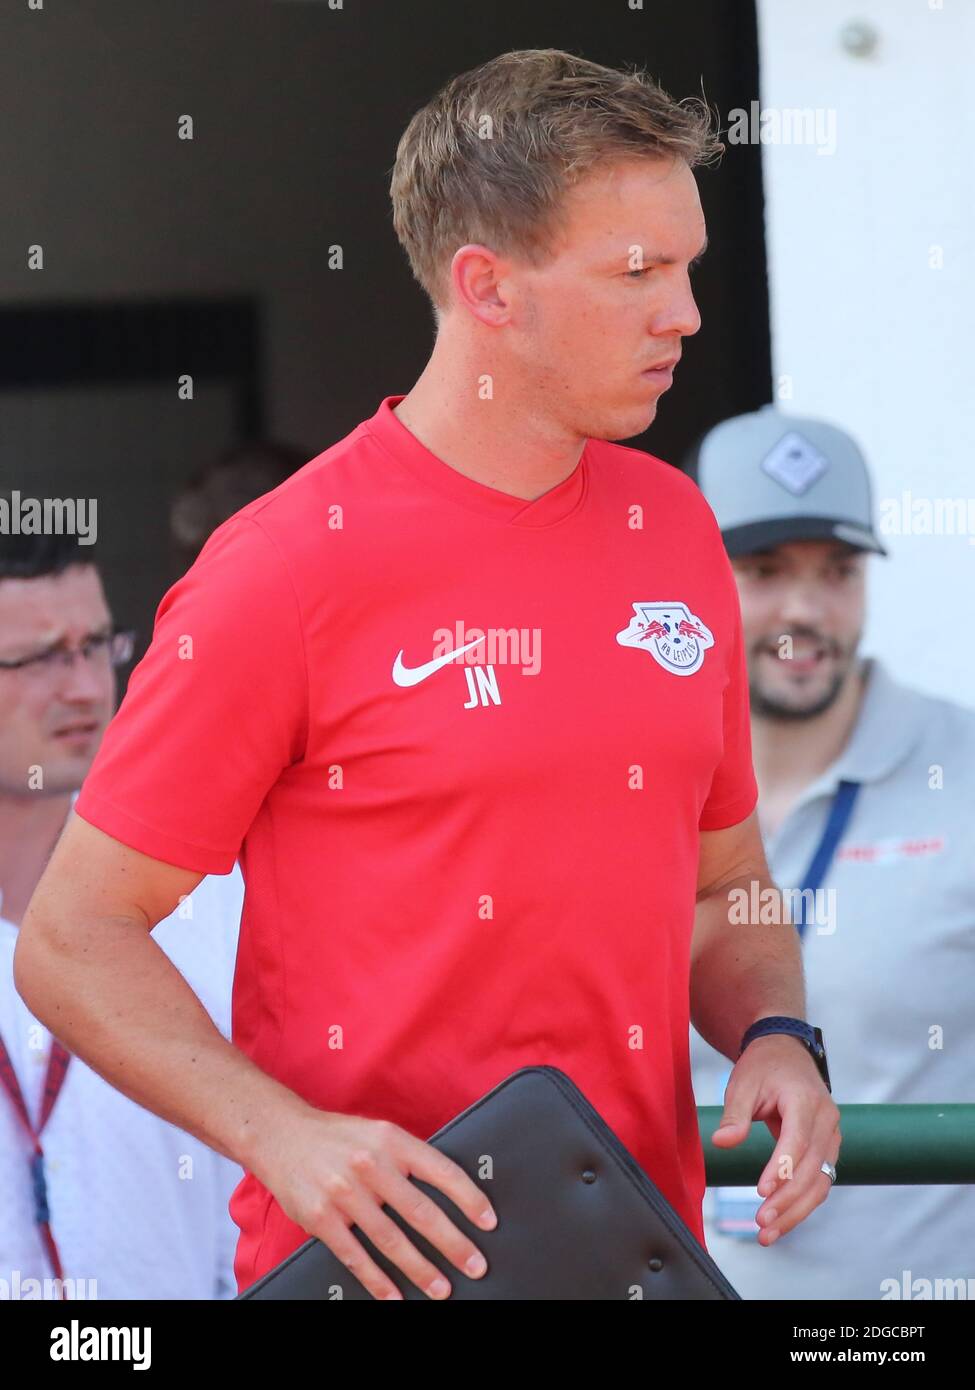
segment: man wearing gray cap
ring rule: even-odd
[[[848,435],[824,422],[792,418],[768,407],[718,424],[699,444],[688,466],[716,514],[738,583],[748,658],[754,764],[759,786],[759,819],[769,865],[802,939],[808,1010],[829,1038],[834,1097],[839,1105],[971,1102],[975,1097],[975,1011],[971,1006],[975,954],[975,824],[970,805],[975,775],[975,712],[902,686],[876,658],[859,655],[865,610],[865,566],[868,553],[887,554],[872,528],[870,480],[860,450]],[[744,1298],[782,1299],[879,1299],[975,1297],[975,1188],[960,1186],[842,1186],[842,1157],[836,1187],[820,1214],[770,1247],[758,1245],[754,1188],[709,1189],[704,1210],[709,1250]],[[691,1029],[691,1062],[697,1104],[720,1104],[729,1063]],[[728,905],[746,926],[769,905]]]

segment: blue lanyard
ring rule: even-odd
[[[806,890],[816,891],[820,885],[831,863],[840,840],[849,821],[860,786],[858,782],[841,780],[834,796],[825,828],[802,881],[795,924],[801,940],[806,926]]]

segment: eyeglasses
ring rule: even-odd
[[[118,630],[90,637],[76,649],[57,646],[45,651],[15,660],[0,660],[0,670],[22,670],[29,676],[44,677],[59,669],[72,667],[76,656],[80,655],[86,660],[99,667],[120,667],[131,659],[138,634],[134,629]]]

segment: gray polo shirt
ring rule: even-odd
[[[798,888],[825,825],[833,793],[840,778],[861,781],[861,790],[805,933],[803,947],[809,1021],[823,1028],[836,1104],[975,1102],[975,712],[899,685],[873,658],[857,724],[840,758],[802,796],[774,836],[763,836],[773,878],[781,888]],[[933,1295],[918,1280],[930,1280],[934,1296],[975,1297],[975,1186],[836,1187],[821,1206],[771,1247],[717,1230],[718,1194],[709,1187],[704,1206],[707,1244],[712,1256],[745,1299],[874,1299]],[[691,1063],[697,1104],[719,1104],[731,1063],[691,1030]],[[953,1294],[937,1293],[936,1280],[966,1280]]]

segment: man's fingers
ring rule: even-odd
[[[734,1146],[742,1142],[749,1134],[753,1118],[757,1093],[749,1093],[739,1086],[732,1097],[726,1094],[722,1116],[718,1127],[712,1135],[712,1142],[720,1146]]]
[[[790,1153],[786,1148],[786,1154],[791,1158],[791,1163],[774,1187],[767,1190],[768,1204],[781,1212],[791,1204],[797,1189],[812,1175],[819,1171],[822,1160],[815,1155],[833,1152],[833,1146],[839,1144],[839,1124],[838,1115],[834,1108],[819,1106],[810,1130],[806,1131],[808,1138],[803,1150]]]
[[[472,1224],[486,1230],[495,1229],[497,1218],[489,1199],[458,1164],[430,1145],[404,1132],[405,1143],[401,1152],[409,1173],[443,1192],[468,1219]]]
[[[374,1183],[361,1183],[347,1189],[340,1205],[334,1204],[328,1221],[313,1230],[375,1298],[403,1297],[392,1282],[345,1223],[356,1226],[378,1251],[428,1297],[437,1301],[450,1297],[451,1283],[430,1259],[417,1248],[403,1229],[383,1208],[383,1203],[394,1209],[449,1258],[459,1256],[461,1267],[470,1260],[479,1261],[478,1274],[486,1270],[486,1261],[470,1240],[461,1234],[441,1209],[414,1185],[394,1171],[390,1174],[376,1171]],[[365,1166],[365,1154],[355,1156],[355,1167]]]
[[[775,1195],[785,1183],[790,1185],[811,1147],[818,1151],[827,1150],[834,1133],[838,1133],[840,1113],[834,1102],[828,1096],[817,1100],[811,1105],[786,1102],[780,1110],[776,1146],[759,1180],[758,1189],[765,1196]],[[767,1122],[771,1131],[776,1132],[771,1116]]]
[[[782,1184],[781,1188],[770,1197],[767,1205],[778,1213],[772,1226],[781,1231],[797,1224],[792,1209],[802,1204],[810,1193],[816,1194],[816,1204],[828,1195],[831,1185],[828,1175],[822,1172],[823,1154],[833,1163],[840,1147],[839,1130],[817,1129],[812,1138],[805,1157],[795,1170],[792,1179]],[[789,1226],[784,1226],[787,1219]]]
[[[829,1178],[826,1174],[821,1172],[814,1176],[814,1180],[805,1184],[802,1189],[797,1189],[798,1195],[784,1215],[777,1215],[773,1223],[759,1232],[759,1243],[770,1244],[790,1231],[808,1216],[813,1210],[827,1199],[831,1186]]]
[[[483,1254],[473,1242],[459,1230],[444,1211],[414,1183],[397,1173],[385,1184],[382,1195],[386,1203],[397,1211],[410,1226],[421,1234],[459,1270],[469,1277],[478,1278],[486,1271],[487,1263]]]
[[[751,1121],[737,1121],[731,1122],[723,1120],[711,1137],[712,1143],[721,1146],[734,1146],[742,1142],[748,1135]]]
[[[431,1299],[440,1300],[447,1298],[451,1291],[450,1283],[433,1263],[419,1251],[401,1228],[377,1203],[377,1199],[370,1193],[363,1193],[361,1200],[357,1201],[350,1210],[355,1223],[380,1253],[394,1265],[424,1294]]]
[[[767,1197],[775,1193],[797,1170],[808,1149],[812,1133],[811,1119],[798,1106],[787,1104],[781,1115],[781,1126],[775,1147],[757,1183],[759,1193]]]
[[[810,1143],[805,1157],[794,1171],[792,1178],[782,1182],[756,1214],[756,1220],[762,1229],[759,1239],[762,1244],[772,1243],[773,1232],[780,1236],[792,1229],[829,1195],[832,1183],[821,1167],[823,1159],[819,1157],[825,1151],[828,1161],[836,1165],[841,1143],[838,1126],[824,1136],[818,1127]]]
[[[345,1209],[374,1244],[394,1264],[427,1296],[436,1300],[450,1296],[451,1282],[420,1252],[402,1229],[381,1208],[385,1203],[467,1277],[480,1278],[487,1269],[487,1260],[474,1243],[457,1227],[444,1210],[410,1179],[411,1175],[444,1193],[474,1226],[490,1229],[498,1223],[489,1200],[458,1164],[444,1154],[404,1131],[399,1132],[389,1166],[383,1164],[367,1151],[354,1155],[353,1165],[369,1192],[368,1199],[345,1204]]]
[[[335,1208],[324,1224],[310,1233],[317,1236],[374,1298],[381,1300],[394,1299],[402,1300],[402,1295],[394,1284],[369,1255],[361,1243],[344,1223],[340,1212]]]

